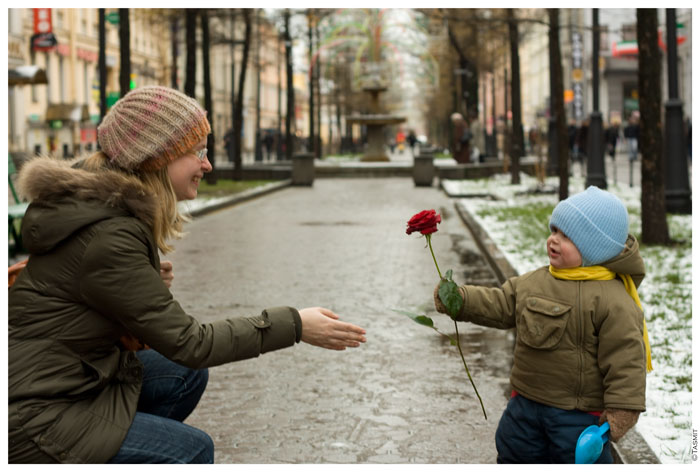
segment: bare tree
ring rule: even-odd
[[[106,34],[105,11],[103,7],[98,10],[98,25],[99,47],[98,58],[99,80],[100,123],[102,121],[107,112],[106,99],[106,85],[107,79],[106,56]]]
[[[171,62],[172,66],[171,71],[171,88],[178,89],[178,74],[177,65],[179,52],[178,45],[178,41],[179,21],[180,19],[178,15],[171,15]]]
[[[233,176],[234,180],[242,180],[242,146],[240,136],[242,136],[244,90],[246,73],[251,43],[252,18],[250,9],[242,9],[245,26],[245,33],[239,78],[237,94],[234,110],[233,122],[234,148],[234,169]]]
[[[641,92],[639,100],[640,120],[640,140],[639,147],[642,158],[641,214],[642,220],[642,242],[650,244],[667,244],[670,240],[666,218],[665,195],[665,165],[663,159],[663,135],[661,119],[661,94],[660,75],[662,67],[658,45],[658,21],[656,9],[637,9],[637,38],[639,50],[638,79]]]
[[[556,154],[550,151],[550,156],[555,155],[558,159],[559,181],[559,200],[568,199],[569,173],[568,165],[569,161],[566,117],[563,99],[563,77],[559,33],[559,9],[548,9],[549,21],[549,54],[550,62],[549,66],[550,72],[550,111],[555,119],[555,138]]]
[[[520,184],[519,176],[520,170],[519,162],[520,158],[524,153],[524,138],[522,120],[520,86],[520,78],[518,25],[514,16],[513,9],[508,9],[508,17],[511,65],[512,118],[511,171],[511,184]]]
[[[290,13],[289,9],[285,9],[284,16],[284,21],[285,29],[284,34],[286,65],[287,95],[287,102],[285,122],[285,155],[287,160],[291,160],[294,150],[294,145],[292,132],[293,120],[295,113],[295,104],[293,78],[292,43],[290,31]]]
[[[186,36],[186,73],[185,78],[184,93],[191,97],[195,97],[196,73],[196,33],[197,11],[196,9],[189,8],[185,10]]]
[[[315,128],[315,120],[316,116],[315,109],[315,93],[314,68],[312,70],[314,49],[313,46],[314,43],[313,38],[314,25],[317,20],[315,16],[314,9],[307,9],[307,16],[308,38],[308,51],[309,73],[308,81],[309,87],[309,93],[308,100],[309,112],[308,116],[309,122],[308,151],[312,152],[316,155],[315,148],[316,139]]]
[[[130,33],[129,8],[119,8],[119,28],[120,50],[120,94],[122,97],[128,93],[130,89],[131,76],[130,45]]]
[[[212,93],[210,67],[210,40],[209,19],[207,9],[200,9],[200,15],[202,34],[202,51],[204,91],[204,107],[207,112],[212,132],[207,137],[207,147],[208,159],[212,167],[212,171],[206,174],[206,181],[210,184],[215,184],[217,179],[214,171],[215,163],[215,136],[214,117],[212,99]]]

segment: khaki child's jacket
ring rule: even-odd
[[[544,267],[506,281],[501,288],[462,286],[460,290],[465,300],[459,320],[504,329],[516,327],[516,338],[513,366],[510,379],[513,389],[527,398],[554,407],[587,411],[600,411],[607,407],[645,411],[646,360],[643,339],[643,314],[618,278],[606,281],[576,281],[555,279]],[[638,287],[646,272],[636,239],[630,235],[621,254],[602,265],[615,272],[630,274]]]

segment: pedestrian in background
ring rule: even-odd
[[[651,367],[651,359],[641,305],[636,289],[646,273],[637,240],[628,233],[628,213],[622,202],[610,193],[592,186],[586,190],[560,202],[553,211],[549,224],[551,233],[546,243],[550,265],[508,280],[501,288],[463,285],[459,288],[463,304],[457,320],[503,329],[515,328],[517,333],[510,380],[513,393],[499,423],[495,438],[499,463],[574,463],[577,439],[587,426],[609,422],[611,441],[618,442],[637,421],[640,413],[645,410],[645,389],[646,373]],[[612,463],[612,458],[608,441],[597,463]],[[448,311],[437,296],[439,284],[434,295],[436,309],[444,314]]]
[[[407,139],[407,141],[409,145],[411,153],[413,156],[415,153],[415,149],[414,149],[417,142],[417,138],[414,131],[410,129]]]
[[[479,120],[478,113],[472,113],[470,127],[471,143],[471,156],[472,162],[479,163],[483,163],[485,156],[485,139],[483,129]]]
[[[638,143],[640,131],[639,120],[639,113],[635,111],[630,116],[628,123],[623,132],[627,145],[629,156],[629,160],[632,162],[636,161],[638,156]]]
[[[212,169],[207,157],[206,141],[211,129],[205,112],[194,99],[170,88],[149,85],[132,91],[115,104],[98,128],[99,153],[69,161],[41,157],[24,164],[18,183],[31,202],[23,220],[22,233],[31,257],[9,291],[8,347],[9,361],[9,463],[160,463],[213,463],[214,443],[206,433],[183,422],[196,406],[207,385],[209,367],[248,358],[303,342],[338,351],[365,342],[364,329],[342,321],[328,308],[269,307],[258,316],[229,318],[205,325],[186,313],[168,290],[173,280],[172,264],[160,260],[159,251],[165,254],[173,250],[167,240],[181,237],[185,217],[178,212],[177,201],[195,198],[201,177]]]
[[[615,161],[617,143],[619,136],[619,123],[613,121],[605,130],[605,137],[607,152],[610,157]]]

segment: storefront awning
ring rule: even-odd
[[[46,117],[46,121],[50,122],[53,121],[66,121],[79,122],[86,121],[90,119],[88,108],[86,105],[71,104],[67,104],[52,104],[47,107]]]
[[[9,86],[27,85],[48,84],[47,76],[45,70],[42,69],[35,65],[24,65],[26,66],[21,66],[8,70],[9,76]]]

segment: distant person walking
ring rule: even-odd
[[[470,146],[471,148],[470,154],[472,162],[477,163],[483,162],[485,157],[485,140],[483,128],[476,113],[473,113],[471,119],[470,127],[469,127],[471,138]]]
[[[415,153],[414,149],[417,142],[417,138],[415,132],[412,130],[410,130],[407,139],[409,147],[413,156]]]
[[[181,237],[185,217],[179,213],[177,202],[196,198],[201,178],[212,169],[205,149],[211,124],[197,101],[173,89],[151,85],[130,91],[114,105],[97,130],[101,152],[69,161],[38,157],[26,163],[19,176],[20,187],[31,201],[22,225],[23,240],[31,257],[8,292],[8,459],[12,463],[213,463],[215,446],[208,434],[183,422],[197,405],[208,383],[208,367],[250,358],[303,342],[338,351],[365,342],[364,329],[342,321],[330,310],[318,307],[299,310],[284,306],[265,309],[258,316],[232,317],[203,325],[172,297],[173,266],[159,257],[173,250],[167,240]],[[201,241],[203,250],[209,250],[210,241]]]
[[[623,132],[629,155],[629,160],[632,162],[636,161],[638,156],[638,143],[640,131],[639,120],[639,116],[638,112],[633,112],[629,119],[628,123]]]
[[[619,124],[615,122],[605,129],[605,138],[607,151],[609,156],[614,160],[616,156],[616,152],[617,144],[619,136]]]
[[[405,148],[406,137],[405,133],[401,130],[399,130],[396,135],[396,144],[398,148],[399,153],[403,153],[403,152]]]

